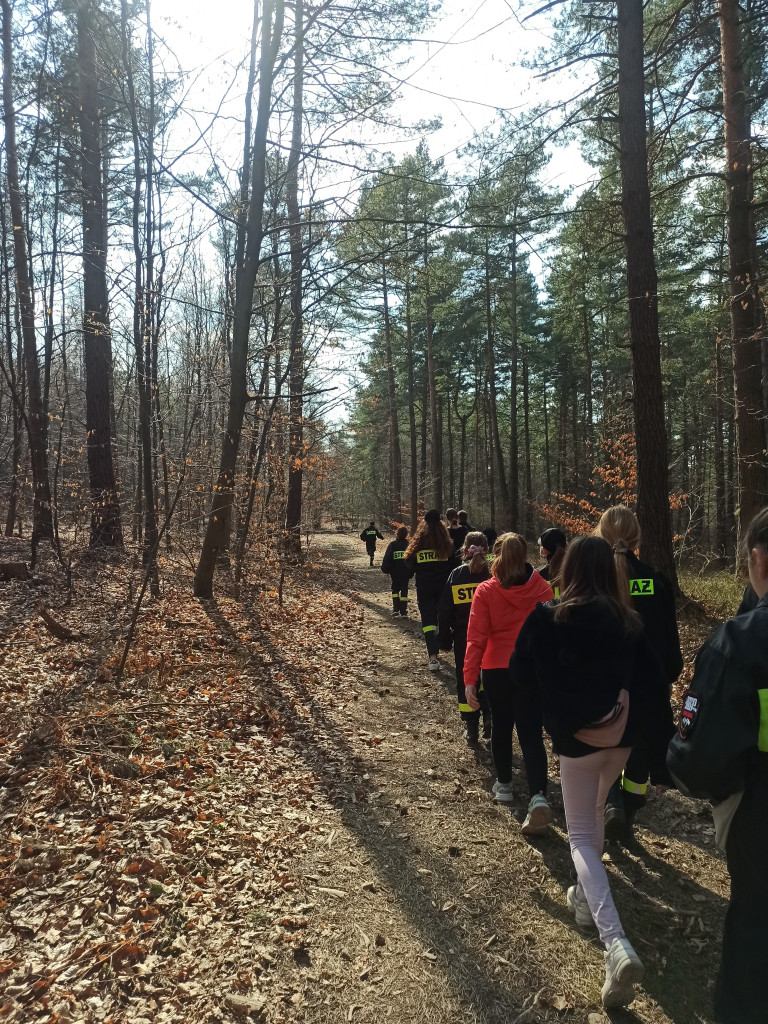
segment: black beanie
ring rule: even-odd
[[[432,525],[440,522],[441,516],[439,510],[435,509],[430,509],[425,512],[424,521],[428,524]]]
[[[567,539],[563,531],[558,528],[549,528],[542,533],[538,540],[539,546],[551,554],[555,552],[558,548],[565,548],[567,544]]]

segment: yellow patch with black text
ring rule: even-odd
[[[394,551],[392,556],[394,560],[403,559],[404,557],[404,550],[397,550],[395,551]]]
[[[646,595],[650,596],[654,595],[654,583],[653,579],[634,579],[630,581],[630,595],[633,597]]]
[[[417,563],[425,563],[439,560],[434,549],[422,549],[417,554]]]
[[[471,603],[476,589],[479,584],[468,584],[464,585],[456,585],[452,586],[453,602],[455,604]]]

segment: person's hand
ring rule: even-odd
[[[477,695],[477,684],[465,685],[465,692],[466,702],[472,710],[479,710],[480,704]]]

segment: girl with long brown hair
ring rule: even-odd
[[[451,572],[460,562],[447,528],[443,525],[439,510],[430,509],[425,514],[405,552],[405,560],[409,568],[414,572],[418,606],[428,655],[428,668],[434,672],[439,671],[440,665],[438,658],[439,645],[437,631],[439,599],[446,581]]]
[[[498,803],[510,803],[514,800],[511,783],[513,734],[516,725],[525,764],[529,793],[528,813],[521,829],[525,835],[540,834],[548,827],[552,814],[546,800],[547,776],[547,757],[543,741],[541,721],[537,725],[530,715],[522,723],[517,717],[509,662],[519,630],[526,618],[539,602],[548,600],[552,597],[550,587],[527,562],[527,546],[523,537],[515,533],[505,533],[496,540],[490,579],[478,585],[473,596],[469,620],[464,668],[466,702],[474,711],[480,707],[476,687],[480,679],[490,705],[493,720],[491,746],[497,778],[492,790]]]
[[[522,718],[529,713],[536,722],[540,712],[559,759],[563,798],[570,845],[579,882],[567,891],[567,903],[580,926],[596,924],[605,949],[606,980],[601,992],[605,1008],[624,1006],[634,999],[634,984],[642,978],[643,966],[624,933],[613,899],[602,859],[604,836],[603,806],[609,788],[627,761],[633,741],[656,717],[657,704],[664,699],[656,659],[646,639],[640,618],[623,599],[610,546],[598,537],[579,537],[570,544],[563,563],[561,599],[537,607],[520,630],[510,668]]]

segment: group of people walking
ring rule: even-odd
[[[446,526],[438,510],[428,510],[410,542],[404,526],[388,547],[381,567],[392,579],[393,615],[407,615],[408,583],[413,577],[430,671],[439,671],[439,651],[454,650],[459,710],[468,744],[489,738],[496,776],[491,790],[497,803],[511,804],[513,733],[516,729],[528,785],[528,807],[521,831],[529,837],[544,833],[554,817],[547,799],[548,759],[542,732],[547,731],[559,763],[565,817],[577,880],[567,891],[567,903],[579,927],[596,927],[605,949],[604,1007],[613,1008],[629,1004],[644,967],[624,931],[614,903],[602,857],[605,838],[630,843],[635,816],[644,804],[649,781],[661,790],[675,784],[701,796],[724,799],[720,792],[704,792],[696,774],[704,760],[693,728],[676,730],[671,703],[671,687],[683,668],[672,587],[664,575],[637,558],[641,532],[634,513],[624,505],[606,510],[592,535],[569,540],[557,526],[545,531],[538,540],[546,564],[537,571],[528,561],[526,540],[517,533],[473,530],[465,513],[448,512]],[[768,853],[768,819],[764,818],[757,849],[753,837],[740,828],[737,873],[752,884],[752,905],[735,883],[717,999],[718,1019],[726,1024],[751,1024],[768,1020],[768,1007],[751,972],[754,967],[768,967],[768,939],[763,937],[768,888],[753,852]],[[768,513],[749,560],[766,570],[744,602],[755,622],[739,624],[755,636],[768,622],[768,524]],[[742,686],[759,714],[753,737],[745,725],[741,738],[768,778],[768,684],[762,690],[753,681]],[[746,803],[751,807],[768,802],[768,785]],[[667,767],[667,749],[674,755],[674,781]],[[768,669],[768,645],[763,645],[761,668]]]

